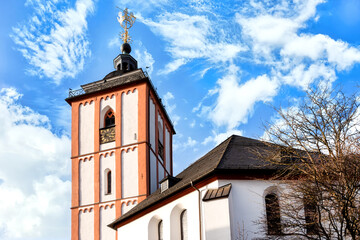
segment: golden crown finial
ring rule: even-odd
[[[133,25],[135,21],[136,18],[132,12],[129,13],[127,8],[125,8],[125,10],[119,12],[118,15],[117,19],[124,31],[121,35],[121,37],[124,43],[127,43],[131,41],[131,37],[129,36],[128,31]]]

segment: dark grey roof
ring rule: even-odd
[[[155,94],[160,103],[161,107],[162,107],[166,117],[169,121],[174,134],[176,133],[172,122],[166,110],[164,105],[163,105],[160,97],[159,97],[153,84],[146,72],[144,72],[141,68],[125,73],[119,73],[119,71],[114,71],[106,75],[104,79],[93,82],[87,84],[81,85],[81,89],[69,91],[69,97],[65,100],[70,104],[74,100],[84,96],[105,90],[112,89],[117,87],[140,82],[144,81],[148,83]]]
[[[96,92],[101,90],[119,86],[139,81],[147,77],[146,76],[142,70],[143,69],[136,69],[138,70],[131,71],[127,73],[124,73],[120,75],[115,73],[119,71],[115,71],[110,73],[102,80],[97,81],[82,85],[81,86],[85,93],[89,93]]]
[[[268,170],[272,172],[277,169],[267,164],[260,158],[261,154],[266,154],[266,149],[270,146],[261,141],[244,137],[233,135],[213,149],[176,176],[180,181],[167,190],[161,193],[159,189],[149,196],[143,201],[109,225],[110,227],[114,227],[118,224],[148,208],[177,193],[186,188],[212,174],[217,173],[233,173],[235,172],[245,174],[252,172]]]

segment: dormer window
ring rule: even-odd
[[[168,175],[168,176],[163,179],[160,181],[160,185],[161,193],[165,191],[173,186],[181,180],[181,179]]]

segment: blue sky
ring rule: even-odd
[[[360,0],[248,1],[222,1],[194,0],[184,1],[162,0],[114,0],[110,1],[88,0],[13,0],[3,2],[0,11],[0,158],[0,196],[7,196],[0,199],[0,239],[69,239],[70,225],[70,108],[65,102],[69,88],[76,89],[82,84],[98,80],[113,70],[112,61],[120,52],[119,24],[116,20],[118,10],[127,7],[138,17],[131,31],[133,55],[143,69],[147,69],[174,123],[177,133],[174,138],[174,172],[179,172],[214,146],[232,134],[236,134],[259,139],[263,134],[263,122],[277,120],[272,106],[295,106],[304,95],[304,90],[317,84],[325,84],[329,86],[342,86],[347,92],[356,89],[360,73]]]

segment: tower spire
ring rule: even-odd
[[[128,9],[126,7],[124,10],[119,12],[118,15],[117,19],[120,24],[120,26],[125,30],[121,33],[121,37],[123,41],[123,43],[121,47],[121,50],[123,54],[128,54],[131,52],[131,48],[129,42],[131,42],[131,38],[129,35],[128,31],[133,25],[136,19],[136,18],[132,12],[129,13]]]

